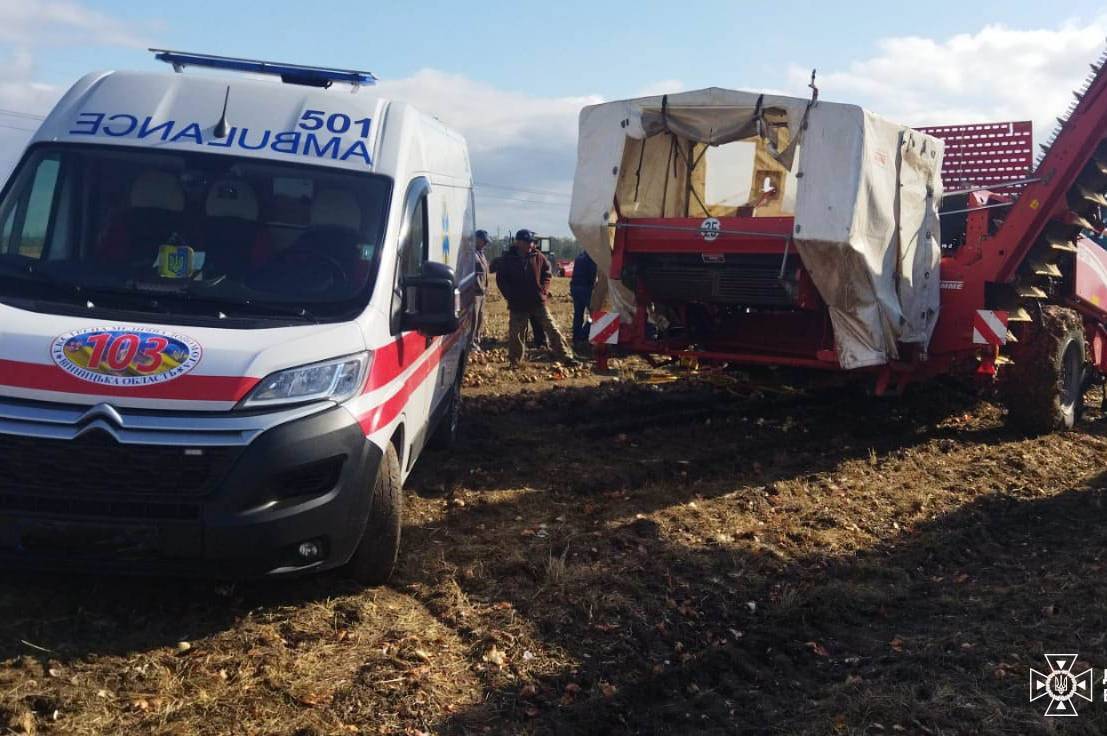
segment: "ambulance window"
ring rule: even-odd
[[[425,196],[419,200],[412,213],[410,225],[401,256],[401,275],[406,276],[418,275],[426,256],[428,242],[427,237],[427,200]]]
[[[428,249],[427,197],[424,192],[410,208],[406,224],[406,234],[400,247],[393,289],[393,296],[391,314],[391,334],[399,334],[402,314],[408,299],[404,289],[404,281],[406,277],[417,276],[421,271]]]
[[[0,244],[6,252],[7,245],[10,241],[13,227],[15,212],[13,207],[8,213],[0,230]]]
[[[58,181],[60,162],[58,157],[47,157],[39,160],[31,186],[22,200],[8,214],[3,227],[4,239],[7,253],[33,258],[42,258],[50,224],[54,214],[55,191]]]

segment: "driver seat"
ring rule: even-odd
[[[350,190],[333,188],[319,190],[311,203],[309,228],[300,236],[293,247],[298,250],[302,249],[328,256],[342,267],[353,284],[361,286],[369,274],[370,261],[362,251],[362,211],[355,195]]]
[[[204,243],[207,263],[212,271],[236,277],[263,264],[271,257],[273,250],[272,241],[268,229],[259,223],[259,209],[258,198],[253,187],[244,180],[226,178],[215,181],[211,186],[205,202],[205,224]]]
[[[148,263],[153,264],[157,257],[158,248],[167,242],[174,233],[185,237],[184,226],[185,195],[178,178],[175,174],[150,168],[137,176],[130,187],[129,208],[117,214],[110,222],[101,241],[100,254],[105,260],[117,262],[145,261],[148,256]]]

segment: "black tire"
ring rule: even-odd
[[[380,585],[386,583],[392,575],[398,555],[402,525],[403,493],[399,458],[395,447],[390,443],[382,458],[373,487],[369,516],[362,537],[354,554],[347,566],[347,573],[358,582],[368,585]]]
[[[446,400],[448,403],[435,429],[428,442],[428,447],[434,450],[443,451],[450,450],[455,446],[459,431],[463,401],[462,396],[462,386],[465,368],[467,361],[463,354],[455,380],[449,396]]]
[[[1083,383],[1086,359],[1083,323],[1079,314],[1073,310],[1051,305],[1042,308],[1038,319],[1025,330],[1013,352],[1014,364],[1006,369],[1001,384],[1001,396],[1007,409],[1007,420],[1010,425],[1028,434],[1037,435],[1073,428],[1083,408]]]

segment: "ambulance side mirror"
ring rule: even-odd
[[[420,275],[404,278],[403,285],[406,297],[400,328],[404,331],[417,331],[428,336],[448,335],[456,331],[460,323],[460,294],[453,269],[444,264],[428,261],[423,263]]]

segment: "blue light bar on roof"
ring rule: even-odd
[[[372,73],[364,71],[335,69],[264,61],[158,49],[148,49],[155,54],[155,59],[171,64],[176,72],[181,72],[186,66],[191,66],[279,76],[284,82],[326,88],[334,82],[346,82],[356,86],[376,84],[377,79]]]

